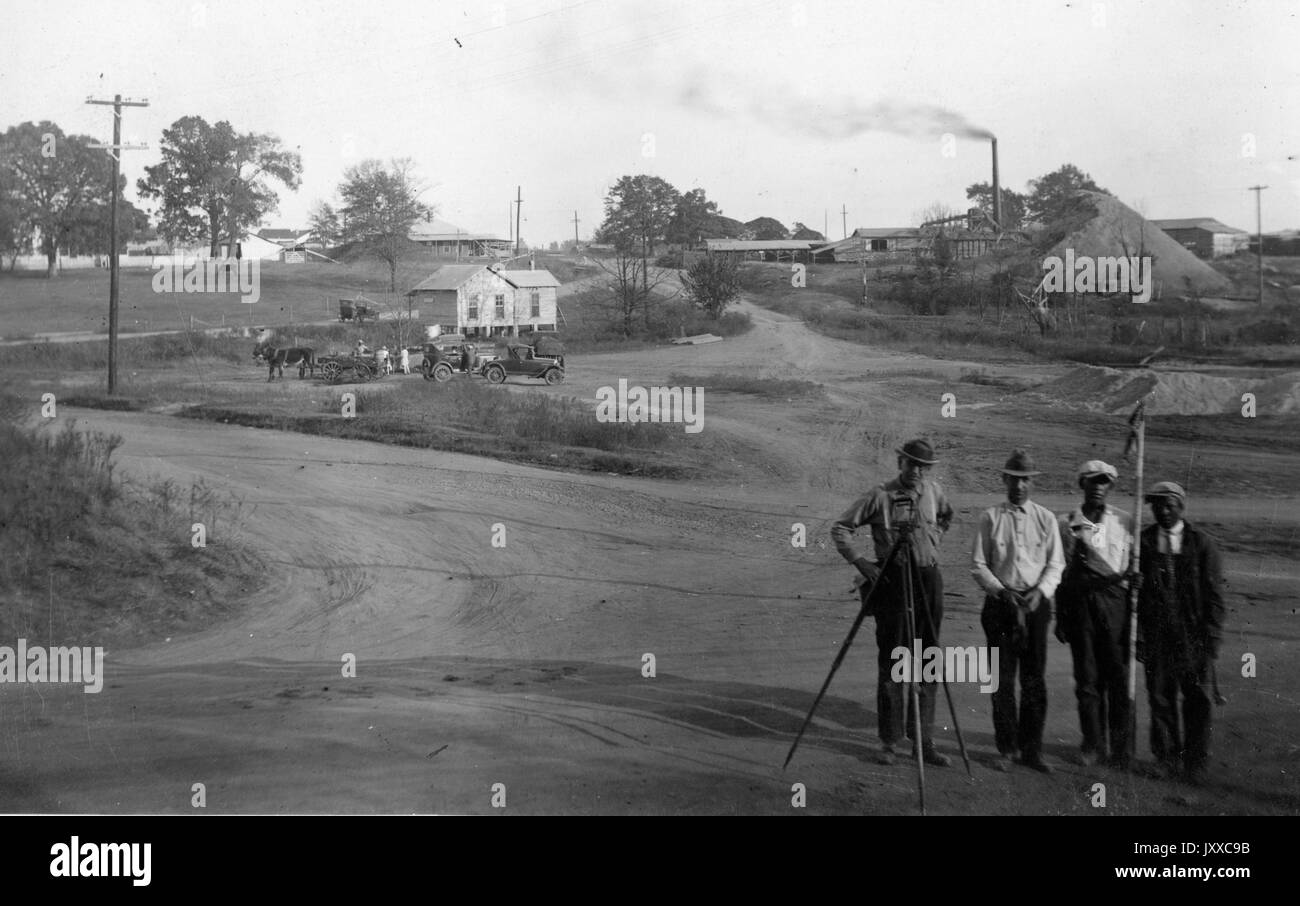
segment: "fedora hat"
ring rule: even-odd
[[[922,439],[915,439],[906,443],[900,448],[896,448],[896,453],[924,465],[933,465],[938,462],[930,443]]]
[[[1019,477],[1030,477],[1042,474],[1041,471],[1035,470],[1033,461],[1029,454],[1023,449],[1016,449],[1007,460],[1001,473]]]
[[[1158,483],[1148,492],[1144,495],[1146,502],[1150,503],[1160,498],[1169,497],[1177,498],[1181,502],[1185,502],[1186,498],[1186,493],[1180,485],[1174,482],[1167,481],[1163,481]]]

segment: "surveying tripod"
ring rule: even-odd
[[[901,493],[890,499],[889,525],[897,532],[897,537],[880,566],[880,573],[869,589],[863,594],[861,607],[786,757],[783,768],[788,766],[835,674],[843,662],[854,639],[866,617],[873,613],[872,602],[886,581],[902,581],[901,597],[904,605],[908,638],[913,644],[909,658],[914,657],[915,644],[921,637],[917,630],[919,610],[929,637],[937,640],[937,628],[933,624],[925,592],[913,554],[915,532],[919,527],[914,504],[910,496]],[[913,663],[905,682],[908,686],[907,697],[913,717],[914,742],[921,813],[925,815],[924,744],[922,735],[919,684],[911,676],[917,666]],[[945,672],[941,669],[940,676],[964,763],[969,776],[974,777]],[[916,607],[918,595],[921,607]]]

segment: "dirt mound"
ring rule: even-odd
[[[1113,414],[1126,414],[1145,396],[1150,414],[1171,415],[1219,414],[1241,411],[1244,393],[1254,393],[1259,414],[1282,414],[1300,411],[1300,372],[1290,372],[1267,379],[1250,379],[1210,376],[1194,372],[1160,372],[1142,369],[1125,370],[1093,366],[1081,366],[1052,381],[1041,385],[1028,393],[1051,404]]]
[[[1177,295],[1192,291],[1200,293],[1222,293],[1231,287],[1230,281],[1136,212],[1111,195],[1081,190],[1075,195],[1073,208],[1064,221],[1070,224],[1068,233],[1048,251],[1047,255],[1064,257],[1066,249],[1073,249],[1076,256],[1100,257],[1145,255],[1151,257],[1155,284],[1153,298],[1160,294]]]

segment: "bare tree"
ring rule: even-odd
[[[633,336],[637,311],[641,312],[645,329],[650,330],[651,298],[660,294],[655,291],[668,280],[668,271],[658,268],[648,268],[643,258],[633,248],[622,248],[611,258],[606,259],[596,258],[592,259],[605,274],[604,288],[607,294],[601,303],[611,320],[626,337]]]
[[[961,215],[965,212],[952,207],[939,201],[935,201],[913,214],[913,218],[918,226],[928,223]]]

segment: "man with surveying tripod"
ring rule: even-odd
[[[891,679],[892,653],[899,646],[912,650],[915,639],[920,639],[923,649],[938,645],[943,611],[943,585],[937,562],[937,545],[950,524],[954,513],[938,483],[923,477],[937,461],[930,443],[916,438],[897,450],[899,475],[858,499],[830,530],[837,549],[861,574],[860,590],[864,603],[873,586],[880,584],[871,601],[876,622],[878,731],[882,745],[878,761],[887,765],[896,762],[895,747],[906,733],[916,747],[917,716],[910,700],[905,710],[903,685]],[[926,764],[948,766],[950,759],[936,750],[931,737],[935,707],[933,683],[919,683],[913,698],[919,699],[922,756]],[[854,533],[862,526],[871,526],[872,557],[862,554],[853,544]],[[902,534],[909,534],[910,565],[902,555],[886,560]]]

